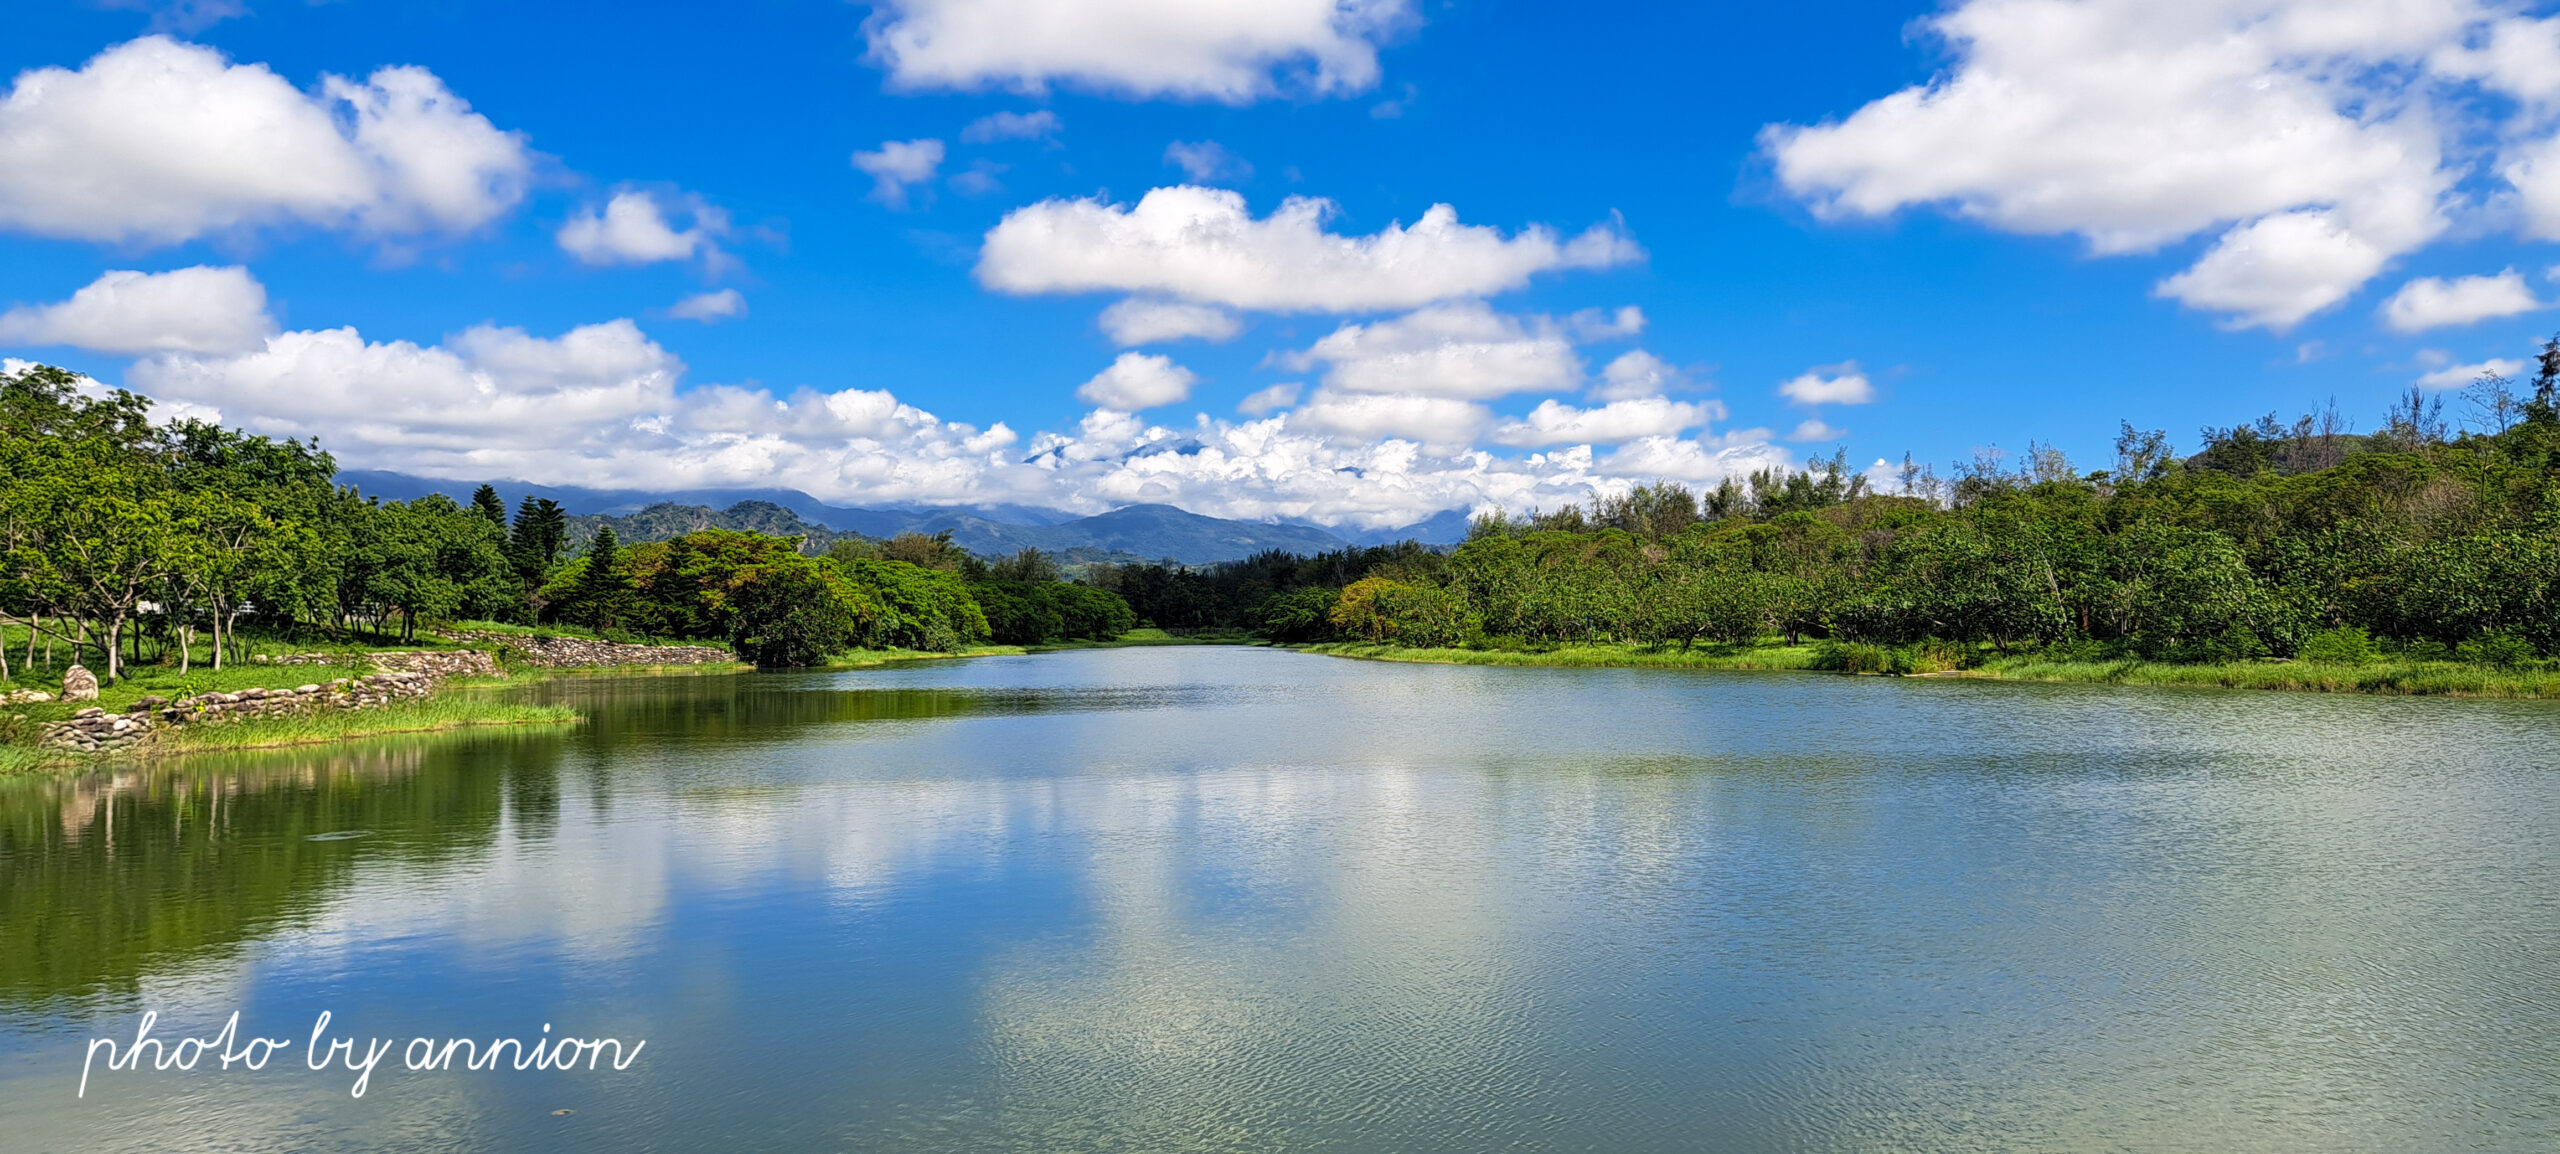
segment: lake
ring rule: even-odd
[[[562,680],[521,692],[592,711],[575,729],[471,733],[193,760],[74,780],[0,779],[0,1146],[12,1151],[343,1149],[1073,1151],[2560,1150],[2560,705],[1742,673],[1399,666],[1241,647],[1094,650],[844,672]],[[326,1010],[326,1037],[646,1040],[624,1070],[405,1070],[395,1049],[356,1099],[349,1071],[307,1069],[308,1035]],[[221,1029],[291,1040],[263,1069],[89,1070],[90,1038],[130,1043],[146,1010],[167,1043]]]

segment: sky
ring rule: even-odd
[[[2413,385],[2451,401],[2484,369],[2516,376],[2560,316],[2560,20],[2535,7],[2452,0],[1960,0],[1947,4],[1692,5],[1481,0],[739,0],[724,5],[261,0],[21,0],[0,23],[0,355],[65,366],[155,398],[161,412],[320,441],[343,465],[443,478],[641,489],[794,488],[838,504],[1025,504],[1088,512],[1158,501],[1213,515],[1382,529],[1451,509],[1543,509],[1660,480],[1695,484],[1840,453],[1884,483],[1906,455],[1935,466],[2040,442],[2103,469],[2124,420],[2194,449],[2199,430],[2330,404],[2368,430]]]

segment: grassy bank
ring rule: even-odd
[[[1087,640],[1074,640],[1029,647],[1028,652],[1047,652],[1068,650],[1163,646],[1230,645],[1255,643],[1256,639],[1246,633],[1205,631],[1185,634],[1175,634],[1159,628],[1138,628],[1107,641]]]
[[[244,750],[297,746],[390,735],[445,731],[469,727],[572,724],[582,719],[576,710],[563,706],[524,705],[494,700],[483,694],[442,694],[374,709],[323,709],[301,714],[167,728],[152,742],[110,754],[89,755],[32,746],[32,733],[0,747],[0,773],[83,768],[104,761],[127,761],[209,751]]]
[[[1563,646],[1545,650],[1416,648],[1384,644],[1331,643],[1295,647],[1306,652],[1374,660],[1498,666],[1790,670],[2024,681],[2271,690],[2280,691],[2519,698],[2560,698],[2560,671],[2510,668],[2445,661],[2385,661],[2362,665],[2258,661],[2182,664],[2137,661],[2059,661],[2031,655],[1954,654],[1941,650],[1898,651],[1869,647],[1826,647],[1821,645],[1675,648],[1628,645]]]
[[[385,735],[431,732],[481,726],[552,725],[576,723],[581,716],[570,707],[526,705],[495,701],[477,694],[452,694],[399,703],[378,709],[330,710],[222,724],[173,728],[140,752],[147,757],[215,750],[239,750],[304,745]]]
[[[1389,644],[1353,642],[1313,644],[1293,647],[1312,653],[1375,660],[1468,665],[1609,668],[1653,668],[1747,670],[1811,670],[1816,651],[1814,646],[1696,646],[1688,649],[1620,644],[1566,646],[1547,649],[1503,649],[1417,648]]]
[[[960,659],[993,656],[1009,656],[1075,650],[1157,646],[1176,646],[1251,643],[1250,635],[1217,633],[1174,634],[1157,628],[1137,628],[1108,641],[1074,640],[1031,646],[1009,645],[978,645],[952,651],[925,651],[898,649],[854,650],[832,655],[819,669],[864,669],[911,661]]]
[[[2312,662],[2236,662],[2186,665],[2133,661],[2109,662],[2067,662],[2021,657],[1993,660],[1978,668],[1945,675],[2035,681],[2274,690],[2282,691],[2511,698],[2560,698],[2560,672],[2504,668],[2455,662],[2381,662],[2364,665],[2325,664]]]

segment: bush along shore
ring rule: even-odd
[[[2442,395],[2412,389],[2367,433],[2334,409],[2200,430],[2201,447],[2182,454],[2165,431],[2120,426],[2108,467],[2087,469],[2043,444],[2011,457],[1986,449],[1946,473],[1913,461],[1854,470],[1844,455],[1724,479],[1708,490],[1656,482],[1525,515],[1487,510],[1452,551],[1390,546],[1305,558],[1267,555],[1206,569],[1124,567],[1100,582],[1160,626],[1256,628],[1272,639],[1354,656],[1491,664],[1770,668],[2381,693],[2551,697],[2560,674],[2560,337],[2543,345],[2529,389],[2491,374],[2462,392],[2450,418]]]
[[[1800,645],[1773,642],[1747,646],[1566,645],[1548,648],[1411,647],[1389,643],[1337,642],[1290,646],[1307,652],[1369,660],[1490,666],[1824,672],[1837,674],[2393,695],[2560,699],[2560,671],[2542,667],[2396,658],[2266,659],[2200,663],[2147,662],[2138,658],[2072,659],[2068,654],[2012,653],[1940,644],[1900,646],[1828,642]]]

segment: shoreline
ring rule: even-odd
[[[1652,650],[1632,645],[1568,646],[1545,651],[1418,648],[1390,644],[1333,642],[1286,646],[1300,652],[1359,660],[1499,667],[1677,669],[1714,671],[1827,673],[1850,676],[1890,676],[2058,684],[2102,684],[2156,687],[2527,700],[2560,700],[2560,672],[2510,669],[2453,662],[2382,661],[2367,665],[2330,665],[2305,662],[2233,662],[2185,665],[2127,659],[2107,662],[2062,662],[2026,656],[1995,658],[1976,668],[1880,673],[1817,668],[1814,645]]]

